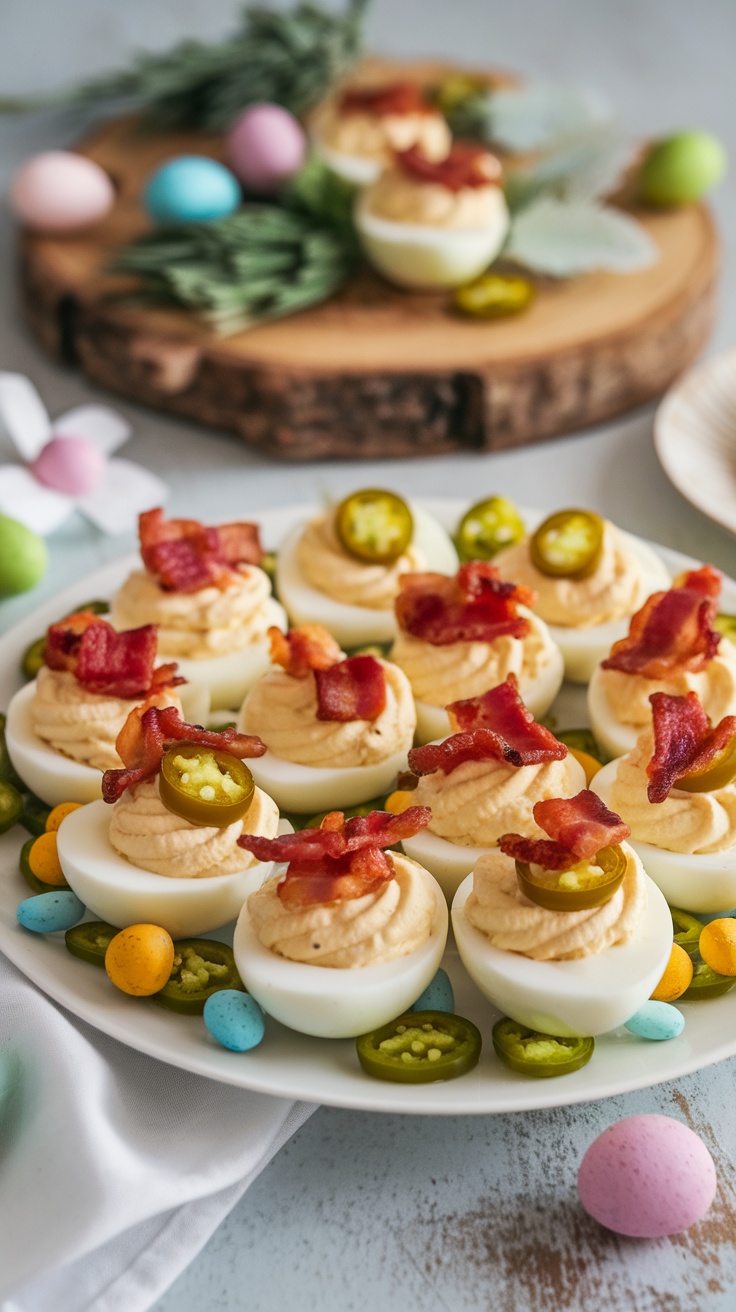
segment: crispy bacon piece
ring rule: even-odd
[[[318,705],[317,719],[321,721],[332,721],[375,720],[386,707],[386,680],[382,664],[374,657],[368,654],[352,656],[325,670],[315,671]]]
[[[683,574],[671,589],[653,594],[631,620],[628,636],[614,643],[610,656],[602,662],[602,667],[654,679],[666,678],[677,672],[702,670],[716,653],[719,645],[719,635],[713,627],[722,580],[721,574],[711,566]]]
[[[291,629],[285,634],[275,626],[269,627],[270,653],[272,663],[281,665],[289,675],[299,678],[306,677],[310,671],[326,670],[343,660],[343,654],[339,645],[325,627],[315,623],[302,625]]]
[[[529,838],[516,834],[504,834],[499,841],[499,848],[507,855],[522,862],[538,864],[549,870],[563,870],[581,860],[590,859],[605,846],[619,844],[630,836],[631,829],[590,790],[585,789],[572,798],[548,799],[535,803],[533,815],[536,822],[549,836],[550,840]]]
[[[529,620],[516,612],[519,605],[533,606],[535,594],[525,587],[501,580],[498,569],[488,562],[474,561],[462,565],[455,577],[432,573],[408,573],[400,576],[400,591],[395,603],[397,621],[402,630],[433,645],[447,645],[461,641],[491,642],[502,636],[524,637],[529,631]]]
[[[478,697],[458,701],[447,706],[451,722],[462,730],[439,744],[429,744],[410,750],[408,757],[410,769],[417,775],[429,774],[439,769],[447,776],[466,761],[500,760],[517,767],[566,758],[567,749],[549,730],[536,722],[519,695],[516,677],[511,673],[506,681]]]
[[[647,791],[649,801],[655,804],[663,802],[677,781],[685,775],[705,771],[736,734],[736,716],[727,716],[713,729],[695,691],[691,691],[685,696],[673,696],[659,691],[648,698],[652,706],[654,734],[654,752],[647,766],[647,774],[650,781]]]
[[[417,145],[396,153],[396,159],[401,170],[419,181],[440,185],[454,192],[467,188],[477,188],[501,183],[502,169],[499,160],[484,147],[470,143],[456,142],[443,160],[428,160]]]
[[[91,693],[129,699],[143,696],[186,682],[183,678],[176,675],[177,665],[172,663],[154,669],[157,647],[157,629],[154,624],[119,633],[106,621],[89,612],[80,612],[48,628],[43,660],[50,668],[72,673],[79,684]]]
[[[435,113],[434,107],[428,101],[422,88],[416,82],[404,81],[373,87],[348,87],[342,94],[339,100],[339,110],[341,114],[364,114],[380,117]]]
[[[286,873],[278,888],[278,894],[284,906],[290,909],[323,903],[353,899],[375,891],[394,876],[393,865],[381,850],[415,834],[425,827],[431,817],[430,808],[415,806],[398,815],[378,811],[346,820],[341,812],[328,813],[318,830],[306,830],[273,839],[243,833],[237,843],[262,861],[288,862]]]
[[[176,707],[159,708],[142,706],[134,709],[128,717],[116,741],[116,749],[126,768],[108,770],[103,774],[102,795],[106,802],[113,803],[121,797],[126,788],[133,787],[158,773],[164,753],[171,744],[178,741],[193,743],[243,759],[262,756],[267,748],[259,737],[242,734],[230,727],[221,732],[213,732],[183,722]]]
[[[216,527],[208,527],[193,519],[165,519],[161,507],[142,513],[139,519],[141,554],[147,570],[156,577],[164,591],[192,592],[207,586],[227,587],[233,579],[238,564],[260,564],[263,557],[257,525],[246,523],[232,523]]]

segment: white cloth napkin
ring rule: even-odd
[[[162,1064],[102,1035],[57,1006],[31,984],[0,953],[0,1312],[145,1312],[184,1269],[270,1159],[314,1110],[313,1105],[291,1102],[227,1086]]]

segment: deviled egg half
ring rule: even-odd
[[[588,510],[565,509],[548,516],[530,535],[493,556],[502,577],[532,588],[537,596],[535,611],[549,626],[551,636],[564,656],[566,678],[576,683],[587,683],[599,662],[607,655],[613,643],[626,634],[629,619],[651,593],[669,587],[671,580],[666,567],[653,548]]]
[[[216,735],[183,723],[173,707],[160,712],[154,708],[141,715],[133,712],[118,743],[126,768],[106,772],[103,785],[105,801],[96,801],[73,812],[59,829],[58,846],[60,865],[71,888],[94,914],[118,927],[146,921],[163,927],[175,938],[195,936],[226,924],[237,916],[247,894],[271,873],[270,863],[260,864],[236,841],[246,831],[272,837],[277,831],[279,820],[277,805],[256,787],[243,758],[263,746],[230,730]]]
[[[233,946],[237,968],[248,990],[268,1014],[293,1030],[325,1038],[355,1037],[379,1027],[411,1007],[435,975],[444,953],[448,924],[447,908],[442,892],[429,873],[404,856],[380,850],[427,821],[424,808],[413,808],[399,817],[378,813],[345,821],[340,813],[329,814],[320,830],[306,830],[271,843],[245,837],[242,844],[260,858],[289,862],[284,873],[274,876],[249,897],[238,919]]]
[[[631,827],[631,842],[646,870],[672,905],[698,913],[722,912],[736,906],[736,718],[730,715],[713,728],[694,692],[682,697],[659,693],[653,695],[653,727],[642,731],[633,750],[600,770],[590,785],[606,804],[616,809]]]
[[[278,552],[276,587],[291,620],[296,625],[315,623],[324,625],[344,648],[391,641],[397,632],[393,607],[401,576],[408,572],[429,570],[451,574],[458,568],[457,554],[448,533],[433,516],[393,493],[380,489],[363,489],[348,496],[336,507],[295,528]]]
[[[250,765],[256,782],[284,809],[309,814],[337,807],[351,807],[387,793],[405,764],[417,721],[409,680],[396,665],[368,654],[345,658],[336,640],[320,625],[304,625],[285,634],[271,630],[273,668],[249,691],[237,721],[243,732],[260,736],[269,750]]]
[[[255,524],[237,523],[208,528],[193,520],[165,520],[159,508],[140,516],[141,551],[145,568],[133,572],[112,600],[111,620],[117,629],[152,623],[158,625],[160,654],[176,659],[186,680],[208,688],[212,709],[237,708],[251,684],[269,667],[269,646],[266,634],[269,627],[288,627],[284,609],[273,597],[269,577],[259,565],[262,555]]]
[[[427,291],[457,287],[481,274],[500,252],[508,232],[509,214],[501,182],[501,167],[498,159],[482,146],[456,143],[443,160],[432,161],[416,146],[396,153],[394,164],[357,197],[355,223],[361,245],[371,264],[392,283],[410,290]]]
[[[523,701],[534,716],[543,716],[557,695],[563,680],[563,659],[544,622],[529,610],[535,596],[527,589],[502,582],[497,569],[490,562],[472,561],[461,566],[456,578],[443,578],[437,574],[405,575],[401,580],[396,606],[398,632],[390,657],[408,675],[417,708],[417,739],[424,744],[446,736],[452,731],[446,705],[465,697],[476,697],[514,675]]]
[[[646,873],[635,851],[616,835],[627,831],[619,825],[604,826],[592,840],[602,848],[585,858],[572,851],[552,870],[540,862],[553,859],[542,855],[545,847],[565,850],[557,841],[529,839],[508,835],[501,843],[505,850],[485,854],[458,890],[451,910],[457,949],[468,972],[483,994],[508,1016],[531,1029],[559,1037],[597,1036],[628,1021],[651,995],[665,968],[672,948],[672,924],[667,902]],[[548,902],[566,898],[573,909],[553,909]],[[535,806],[535,819],[540,823],[540,809],[556,806],[549,800]],[[607,900],[591,906],[592,897],[601,895],[606,885]],[[509,854],[515,850],[532,859],[520,860]],[[566,814],[577,799],[565,800]]]
[[[417,145],[429,160],[438,160],[446,157],[451,145],[451,134],[444,116],[428,101],[421,87],[412,82],[396,82],[382,85],[352,85],[317,108],[309,122],[310,139],[316,152],[333,171],[349,183],[362,187],[375,182],[385,168],[392,163],[394,153]]]

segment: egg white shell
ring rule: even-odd
[[[353,647],[369,643],[388,642],[395,638],[396,624],[393,609],[379,610],[343,603],[314,588],[305,578],[299,566],[297,547],[305,526],[300,524],[289,536],[279,550],[277,561],[277,590],[293,624],[298,625],[313,622],[323,624],[343,647]],[[427,570],[452,575],[458,570],[458,557],[448,533],[433,516],[411,503],[414,526],[414,543],[425,554]]]
[[[499,253],[508,230],[509,215],[502,189],[497,187],[496,211],[491,222],[484,228],[453,229],[398,222],[377,216],[368,207],[363,196],[359,197],[355,211],[356,227],[363,250],[374,267],[395,285],[414,290],[432,290],[459,286],[481,274]]]
[[[274,800],[280,809],[305,814],[354,806],[387,793],[392,787],[398,773],[407,768],[407,752],[403,751],[392,754],[383,761],[370,765],[348,768],[312,767],[291,762],[268,751],[263,757],[249,759],[248,764],[256,784]]]
[[[627,635],[630,617],[623,618],[584,628],[574,628],[549,624],[550,634],[561,650],[565,661],[565,678],[574,683],[587,683],[596,667],[609,653],[614,642]],[[621,536],[637,560],[641,568],[648,596],[657,591],[671,588],[672,579],[664,563],[653,549],[643,541],[619,530]]]
[[[167,659],[177,660],[180,674],[193,685],[186,697],[195,698],[194,688],[202,686],[209,694],[211,709],[237,709],[250,688],[270,668],[270,642],[265,636],[244,649],[217,656],[198,659],[191,659],[174,656]],[[266,603],[269,611],[269,624],[286,631],[288,623],[284,608],[273,598],[269,598]],[[185,699],[182,695],[182,705]]]
[[[239,915],[233,943],[236,964],[246,988],[267,1013],[291,1029],[310,1035],[326,1038],[355,1037],[383,1025],[411,1007],[435,975],[444,953],[448,927],[448,911],[442,891],[429,873],[422,869],[421,874],[435,896],[435,915],[429,940],[410,954],[389,962],[349,969],[314,965],[288,961],[264,946],[253,929],[246,904]]]
[[[116,852],[109,840],[111,808],[100,800],[73,812],[65,818],[58,832],[58,852],[62,869],[73,891],[96,916],[122,928],[135,923],[150,923],[162,926],[175,938],[196,936],[227,924],[238,915],[245,900],[271,873],[272,863],[260,863],[230,874],[208,878],[171,878],[146,871],[131,864]]]
[[[72,760],[55,751],[52,747],[37,736],[33,728],[30,706],[35,693],[35,680],[16,692],[8,706],[6,727],[6,743],[13,766],[26,784],[43,802],[52,807],[67,801],[86,803],[99,799],[101,795],[102,772],[89,766]]]
[[[463,911],[474,881],[471,875],[460,885],[452,906],[452,921],[458,952],[470,976],[484,995],[508,1017],[534,1030],[561,1037],[600,1035],[625,1023],[647,1001],[665,969],[672,948],[672,923],[667,903],[654,882],[647,878],[648,906],[637,936],[626,944],[615,946],[596,956],[565,962],[538,962],[492,946],[487,938],[467,920]]]
[[[380,159],[366,156],[361,156],[335,150],[327,146],[323,141],[320,133],[314,127],[310,134],[311,143],[315,151],[329,168],[346,182],[359,187],[365,187],[376,181],[385,167],[385,163]]]
[[[451,904],[459,885],[472,871],[478,859],[489,851],[489,848],[465,846],[453,843],[431,832],[425,828],[411,838],[402,840],[401,846],[407,856],[428,870],[438,882],[443,891],[448,904]]]
[[[736,848],[717,853],[699,854],[682,854],[631,838],[627,841],[637,853],[648,875],[657,885],[671,906],[697,913],[706,913],[730,910],[736,903]],[[594,776],[590,787],[611,807],[611,798],[618,762],[613,761]]]
[[[533,680],[520,680],[519,692],[524,702],[536,719],[540,719],[550,707],[558,693],[562,684],[564,675],[564,662],[561,652],[556,649],[547,664]],[[417,718],[416,741],[422,745],[435,740],[447,738],[453,732],[447,712],[444,708],[420,701],[415,699]]]
[[[587,693],[588,714],[592,731],[597,741],[610,757],[617,758],[630,752],[635,746],[638,738],[644,727],[624,724],[618,720],[607,696],[603,673],[599,665],[592,674]]]

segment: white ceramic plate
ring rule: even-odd
[[[683,497],[715,522],[736,534],[736,349],[730,349],[691,369],[669,390],[657,410],[654,425],[655,448],[664,472]]]
[[[457,1013],[474,1021],[482,1031],[484,1047],[477,1069],[457,1080],[411,1087],[376,1081],[361,1072],[352,1040],[319,1040],[296,1034],[268,1018],[264,1042],[251,1053],[233,1054],[215,1044],[198,1018],[176,1016],[149,1001],[129,999],[111,986],[103,972],[68,955],[61,935],[38,937],[18,927],[14,909],[28,891],[17,870],[21,834],[13,831],[0,837],[0,947],[19,969],[59,1004],[108,1035],[177,1067],[244,1088],[340,1106],[381,1111],[439,1115],[502,1113],[582,1102],[623,1093],[672,1079],[736,1053],[736,992],[708,1002],[683,1005],[688,1023],[679,1039],[652,1044],[619,1030],[598,1040],[594,1057],[584,1069],[560,1079],[536,1080],[512,1074],[494,1057],[490,1032],[498,1015],[468,978],[453,947],[447,949],[444,964],[454,983]],[[0,640],[0,706],[5,706],[20,682],[17,673],[21,653],[43,628],[90,595],[111,595],[133,565],[131,557],[94,572],[44,606]],[[560,727],[585,724],[585,689],[565,684],[554,708]],[[308,507],[290,508],[262,515],[263,539],[273,547]],[[456,500],[424,503],[451,528],[466,506]],[[674,573],[692,565],[690,559],[662,548],[662,557]],[[727,609],[736,611],[736,583],[726,581],[724,600]]]

